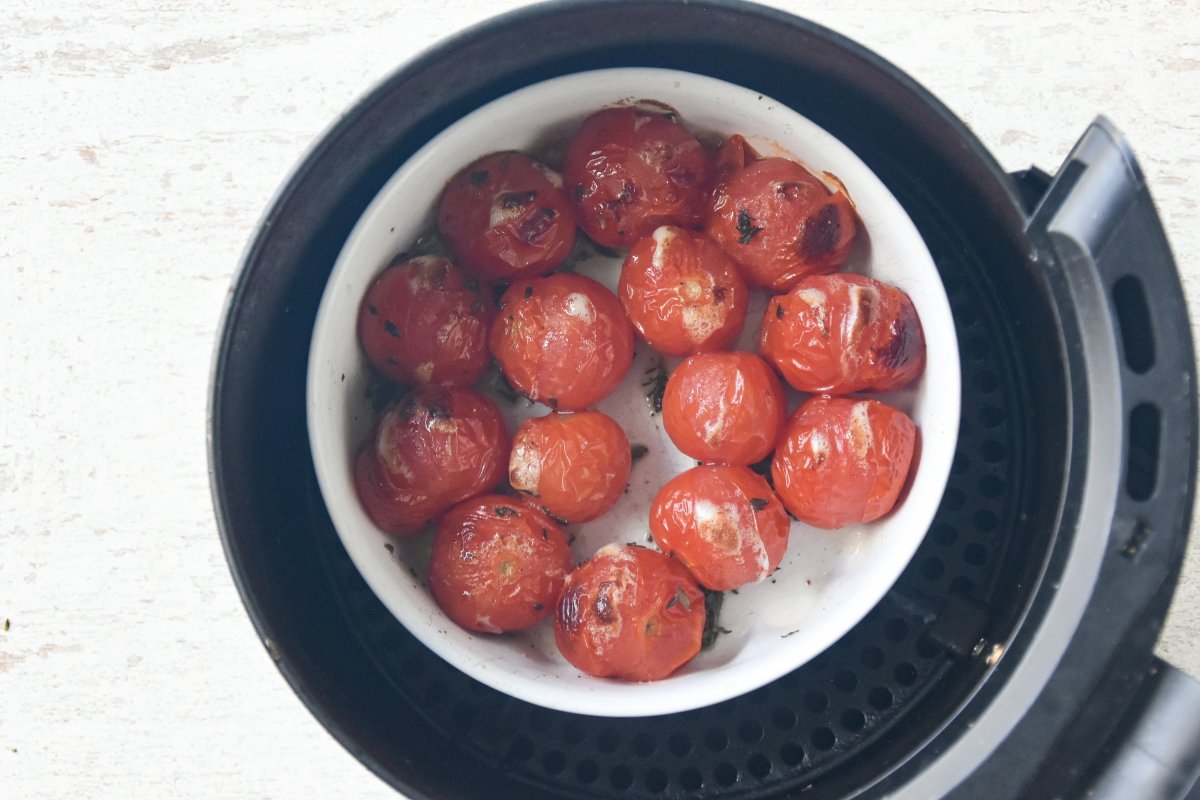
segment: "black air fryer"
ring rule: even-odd
[[[320,722],[380,778],[412,798],[716,798],[1073,799],[1200,798],[1200,686],[1151,654],[1181,566],[1194,496],[1197,414],[1193,349],[1178,274],[1138,164],[1120,134],[1102,118],[1089,127],[1057,172],[1005,173],[965,126],[927,92],[889,64],[836,34],[777,11],[738,2],[589,2],[553,3],[509,14],[457,36],[401,69],[353,108],[309,155],[274,202],[246,257],[224,320],[211,401],[211,473],[225,549],[247,609],[281,671]],[[460,674],[418,643],[379,603],[354,568],[333,529],[316,484],[305,424],[306,359],[317,306],[342,243],[378,189],[415,150],[470,110],[528,84],[575,72],[617,66],[663,67],[716,77],[774,97],[828,130],[856,152],[903,204],[931,251],[951,301],[962,358],[962,422],[952,474],[932,527],[903,577],[863,621],[823,655],[773,683],[727,702],[678,715],[620,720],[553,712],[503,695]]]

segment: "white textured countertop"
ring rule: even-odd
[[[402,61],[455,30],[519,3],[496,0],[352,3],[147,0],[8,1],[0,12],[0,576],[0,796],[7,798],[395,798],[322,730],[279,676],[253,631],[226,568],[213,517],[206,473],[205,414],[210,355],[230,279],[259,214],[302,153],[345,107]],[[1200,318],[1200,160],[1200,6],[1185,0],[1068,3],[851,0],[834,4],[776,3],[854,38],[907,71],[964,119],[1007,169],[1036,164],[1052,172],[1095,113],[1105,112],[1134,144],[1174,249],[1194,319]],[[1194,542],[1159,652],[1200,676],[1200,542]]]

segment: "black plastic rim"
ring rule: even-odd
[[[210,448],[215,501],[227,556],[249,612],[282,672],[317,717],[359,759],[393,786],[414,797],[770,796],[843,797],[859,795],[907,762],[910,770],[938,752],[929,742],[952,721],[969,724],[959,711],[987,678],[1002,680],[1005,664],[993,670],[973,652],[977,640],[1006,641],[1024,619],[1065,515],[1070,406],[1056,293],[1035,268],[1013,185],[964,126],[926,92],[885,62],[835,34],[781,13],[741,3],[620,3],[588,2],[544,5],[505,16],[460,35],[402,69],[356,106],[318,145],[283,189],[248,252],[227,312],[214,370]],[[930,535],[905,575],[868,619],[816,661],[760,691],[695,713],[623,723],[549,712],[502,696],[453,671],[421,647],[375,600],[342,551],[315,486],[304,422],[304,375],[313,318],[329,271],[346,235],[375,192],[409,154],[463,113],[522,85],[569,72],[616,65],[661,66],[707,74],[771,94],[831,131],[857,152],[900,199],[926,238],[950,294],[963,353],[964,413],[958,460]]]

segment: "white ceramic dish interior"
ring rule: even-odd
[[[940,501],[954,454],[960,411],[960,372],[955,331],[945,291],[922,239],[898,202],[875,175],[840,141],[785,106],[741,87],[689,73],[637,68],[581,73],[530,86],[486,105],[451,126],[408,160],[379,192],[346,241],[324,293],[314,329],[308,371],[307,423],[321,491],[342,543],[369,586],[397,618],[432,651],[481,682],[526,701],[559,710],[603,716],[648,716],[700,707],[750,691],[804,664],[849,631],[888,591],[916,551]],[[876,523],[829,532],[793,523],[788,552],[775,576],[726,596],[719,624],[729,631],[673,677],[647,685],[585,677],[557,654],[550,621],[530,631],[502,636],[474,635],[458,628],[441,613],[422,582],[429,535],[401,541],[379,531],[361,509],[352,486],[352,458],[374,417],[367,393],[371,372],[355,341],[355,319],[362,296],[374,276],[432,226],[433,210],[443,185],[456,170],[485,153],[512,148],[543,155],[552,162],[572,130],[590,113],[602,107],[648,98],[676,108],[684,124],[701,135],[742,133],[763,155],[790,155],[818,174],[828,171],[842,180],[856,205],[865,230],[851,256],[847,270],[866,274],[907,291],[919,312],[927,339],[927,371],[914,387],[881,398],[907,411],[919,427],[919,461],[906,498],[893,513]],[[648,504],[663,482],[696,463],[675,449],[649,410],[641,380],[658,358],[640,343],[633,366],[620,388],[597,407],[623,424],[631,443],[647,445],[649,454],[634,464],[629,493],[601,520],[568,528],[578,562],[609,541],[648,543]],[[587,250],[574,268],[615,289],[621,260]],[[767,295],[757,291],[739,347],[753,351]],[[499,402],[513,431],[521,418],[548,413],[547,407]]]

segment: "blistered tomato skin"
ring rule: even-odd
[[[459,263],[483,280],[501,283],[548,274],[562,264],[572,250],[576,234],[574,212],[562,188],[562,176],[541,163],[519,153],[503,152],[484,156],[463,169],[452,178],[443,193],[438,207],[438,226],[444,240]]]
[[[432,519],[457,502],[493,489],[504,479],[511,442],[496,404],[472,389],[457,387],[423,387],[410,392],[383,413],[355,458],[354,477],[356,491],[369,517],[385,532],[398,536],[416,535]]]
[[[583,410],[610,394],[626,375],[633,358],[633,331],[617,299],[610,290],[590,278],[570,273],[561,273],[538,279],[516,282],[501,296],[500,309],[489,335],[489,347],[513,387],[533,400],[557,410]]]
[[[545,513],[509,496],[486,495],[456,505],[440,518],[433,542],[427,581],[438,605],[459,626],[475,632],[499,633],[530,628],[552,613],[565,578],[573,565],[565,533]]]
[[[631,469],[631,450],[623,428],[609,416],[594,410],[571,413],[552,413],[543,417],[524,420],[515,435],[509,465],[509,481],[513,488],[529,495],[530,501],[559,518],[571,523],[588,521],[601,516],[619,500],[627,486]]]
[[[699,652],[706,614],[703,593],[682,564],[658,552],[637,546],[613,544],[601,548],[591,559],[568,574],[555,614],[555,639],[560,651],[570,664],[590,675],[636,681],[653,681],[669,676]]]
[[[831,529],[877,520],[892,510],[906,481],[912,463],[916,434],[915,424],[904,412],[874,400],[817,396],[805,401],[790,418],[782,441],[774,455],[771,468],[776,493],[789,511],[801,521],[820,528]]]
[[[669,376],[663,397],[663,423],[668,436],[681,452],[699,461],[748,466],[763,459],[774,449],[784,425],[787,401],[781,384],[774,371],[763,359],[751,353],[736,351],[695,355],[683,361]]]
[[[657,494],[651,506],[650,523],[652,536],[662,551],[682,562],[701,585],[713,590],[726,591],[759,581],[773,573],[786,553],[791,523],[784,508],[764,478],[744,466],[704,465],[696,467],[673,478]]]
[[[861,391],[889,391],[908,385],[922,374],[925,364],[925,343],[922,327],[913,303],[902,291],[864,276],[848,274],[805,278],[787,294],[773,298],[767,305],[760,335],[760,352],[774,363],[789,384],[800,391],[840,395]]]
[[[488,367],[487,333],[493,314],[491,303],[481,292],[477,281],[441,257],[419,256],[387,268],[369,288],[360,307],[357,324],[358,338],[370,362],[386,378],[399,384],[469,385],[479,380]]]
[[[783,158],[769,158],[752,162],[729,177],[715,192],[706,230],[740,267],[747,284],[784,292],[805,276],[833,272],[846,262],[858,228],[856,213],[844,191],[831,192],[820,180],[798,163]]]
[[[674,226],[662,226],[636,244],[624,260],[617,292],[627,315],[641,337],[657,351],[666,355],[678,356],[726,348],[736,339],[742,328],[747,312],[748,290],[736,267],[718,246],[703,234]]]
[[[712,178],[711,156],[694,136],[668,116],[627,107],[603,109],[587,119],[569,143],[565,157],[563,176],[567,195],[572,199],[580,226],[597,244],[625,250],[663,224],[672,224],[696,229],[704,223]]]

